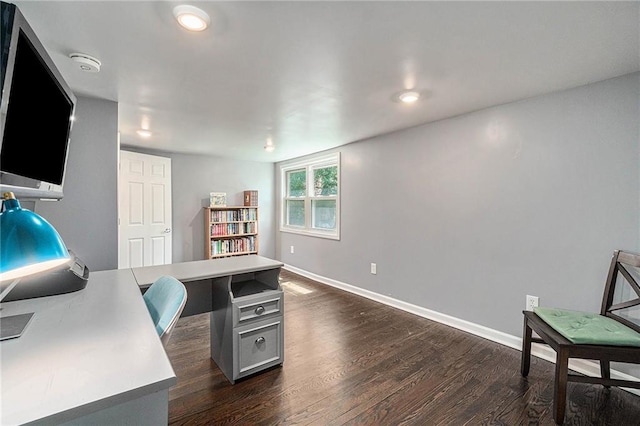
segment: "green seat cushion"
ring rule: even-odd
[[[584,312],[559,309],[542,307],[535,307],[534,312],[550,326],[559,333],[573,343],[580,344],[589,344],[623,346],[640,346],[640,334],[628,327],[618,322],[613,319],[602,315]]]

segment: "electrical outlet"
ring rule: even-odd
[[[525,309],[528,311],[533,311],[535,307],[539,307],[539,297],[535,296],[527,295],[526,298],[526,305]]]
[[[370,268],[371,274],[377,274],[377,267],[376,263],[371,263]]]
[[[292,244],[290,247],[290,253],[293,254],[294,254],[294,247]]]

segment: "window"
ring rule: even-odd
[[[281,231],[305,234],[335,239],[339,239],[339,159],[339,153],[335,153],[300,162],[281,165],[282,206]]]

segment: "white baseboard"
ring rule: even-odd
[[[448,315],[370,291],[300,269],[291,265],[285,264],[284,269],[313,280],[387,305],[461,330],[520,351],[522,347],[522,338]],[[585,375],[599,377],[600,373],[599,363],[585,360],[573,359],[569,361],[569,369]],[[538,344],[533,344],[531,354],[537,357],[555,363],[556,356],[555,351],[546,345]],[[639,381],[640,378],[612,369],[610,377],[618,379]],[[640,389],[621,388],[627,391],[640,396]]]

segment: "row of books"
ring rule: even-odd
[[[218,223],[210,225],[210,236],[244,235],[242,234],[253,234],[257,233],[257,222],[247,222],[245,223]]]
[[[220,222],[243,221],[253,221],[257,220],[257,209],[246,209],[242,209],[230,210],[211,210],[210,213],[211,222]]]
[[[255,242],[256,240],[254,236],[250,236],[248,237],[238,238],[234,239],[220,240],[215,240],[211,242],[211,254],[215,255],[231,253],[250,252],[256,251],[255,248]]]

